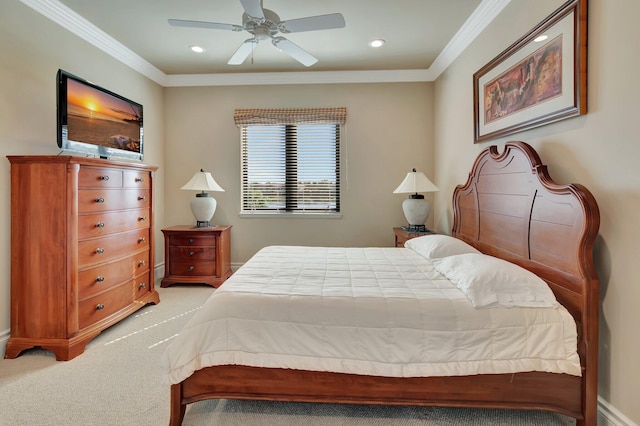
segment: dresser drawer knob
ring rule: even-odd
[[[105,176],[99,176],[99,180],[106,181],[107,181],[109,180],[109,176],[107,175],[103,175]]]
[[[102,222],[98,222],[95,226],[98,228],[104,228],[105,224]]]
[[[143,266],[147,263],[143,260],[141,260],[138,262],[138,266]]]
[[[188,255],[189,253],[189,256],[193,256],[194,254],[194,252],[193,251],[189,251]]]
[[[105,201],[103,197],[100,197],[95,200],[98,203],[104,203]]]
[[[137,219],[140,221],[146,221],[147,219],[147,217],[146,216],[142,216]]]
[[[191,273],[194,269],[194,266],[192,265],[191,264],[188,268],[188,269]]]
[[[139,285],[139,289],[143,289],[146,288],[146,283],[140,283]]]
[[[146,196],[140,196],[139,195],[138,200],[142,201],[146,201]]]
[[[103,276],[99,276],[96,278],[96,282],[103,282],[105,281],[105,277]]]
[[[105,251],[105,249],[103,248],[97,248],[96,250],[96,254],[103,254]]]
[[[140,182],[144,182],[144,178],[143,178],[137,177],[139,178],[135,178],[135,182],[142,183]]]
[[[103,310],[105,306],[103,305],[105,304],[97,304],[96,306],[96,310],[101,311],[99,310]]]
[[[144,237],[142,237],[138,239],[139,244],[140,243],[142,243],[146,242],[146,238]]]

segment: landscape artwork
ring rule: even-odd
[[[562,35],[554,39],[494,79],[484,85],[483,95],[485,108],[484,121],[487,124],[520,111],[531,106],[536,105],[562,95]]]

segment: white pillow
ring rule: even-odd
[[[428,259],[434,259],[454,255],[468,253],[481,253],[470,245],[463,241],[447,235],[436,234],[432,234],[419,237],[413,238],[405,242],[404,247],[412,249],[423,256]]]
[[[556,298],[546,282],[531,272],[517,265],[498,258],[483,254],[462,254],[433,260],[434,268],[447,278],[462,291],[476,308],[501,307],[553,307],[557,306]]]

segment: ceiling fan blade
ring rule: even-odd
[[[236,51],[232,57],[228,60],[227,64],[232,65],[238,65],[242,64],[251,53],[259,41],[254,38],[246,40]]]
[[[304,65],[308,67],[316,63],[319,60],[313,56],[297,45],[289,40],[282,37],[272,38],[272,43],[280,50],[287,54],[298,61]]]
[[[173,26],[184,27],[196,28],[217,29],[236,31],[242,31],[243,27],[238,25],[230,24],[219,23],[200,21],[185,20],[173,19],[169,19],[168,23]]]
[[[240,0],[241,3],[247,15],[253,18],[257,18],[261,20],[265,19],[264,11],[261,4],[261,0]]]
[[[329,29],[344,28],[346,25],[343,15],[339,13],[335,13],[333,14],[321,15],[295,19],[284,21],[279,24],[279,28],[280,32],[287,33],[310,31]]]

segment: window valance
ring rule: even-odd
[[[346,107],[338,107],[336,108],[300,108],[268,109],[236,109],[234,113],[234,120],[236,125],[240,127],[250,125],[286,125],[309,124],[338,124],[343,125],[346,121]]]

